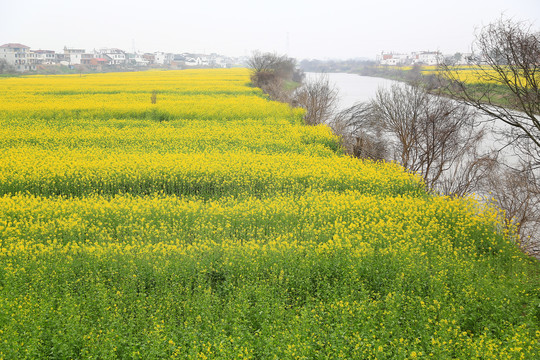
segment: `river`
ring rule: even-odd
[[[339,92],[339,102],[338,109],[342,110],[351,106],[358,102],[368,101],[373,99],[379,87],[390,87],[395,81],[381,78],[362,76],[354,74],[340,73],[326,73],[324,75],[328,77],[330,83],[334,85]],[[323,75],[319,73],[306,73],[307,80]]]

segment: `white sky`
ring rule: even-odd
[[[308,0],[144,0],[88,0],[0,0],[0,44],[12,42],[25,44],[33,49],[48,49],[60,51],[64,46],[91,49],[105,47],[116,47],[130,52],[134,46],[137,51],[193,52],[218,53],[231,56],[250,55],[253,50],[274,51],[298,58],[339,59],[366,57],[373,58],[382,51],[407,52],[425,50],[439,50],[445,53],[466,52],[472,42],[475,29],[499,18],[502,13],[517,20],[527,20],[533,22],[536,29],[540,29],[540,0],[430,0],[336,0],[330,1]]]

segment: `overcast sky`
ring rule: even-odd
[[[456,0],[452,1],[422,0],[334,0],[330,1],[306,0],[175,0],[147,0],[143,1],[107,0],[78,1],[74,0],[0,0],[0,43],[22,43],[34,49],[62,50],[64,46],[82,48],[88,51],[103,47],[116,47],[125,50],[179,52],[217,53],[234,56],[250,55],[253,50],[287,53],[296,58],[340,59],[363,57],[373,58],[382,51],[407,52],[423,50],[439,50],[444,53],[467,52],[476,29],[504,15],[519,20],[533,21],[536,29],[540,28],[540,0]]]

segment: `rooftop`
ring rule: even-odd
[[[0,48],[24,48],[29,49],[30,47],[24,45],[19,43],[10,43],[2,45],[1,44]]]

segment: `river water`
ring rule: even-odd
[[[379,87],[389,87],[397,81],[395,81],[381,78],[361,76],[355,74],[339,73],[327,73],[323,75],[328,77],[330,84],[333,84],[339,93],[339,101],[338,110],[342,110],[349,107],[353,106],[355,103],[367,101],[373,99]],[[306,73],[307,80],[321,76],[324,74],[316,73]]]

